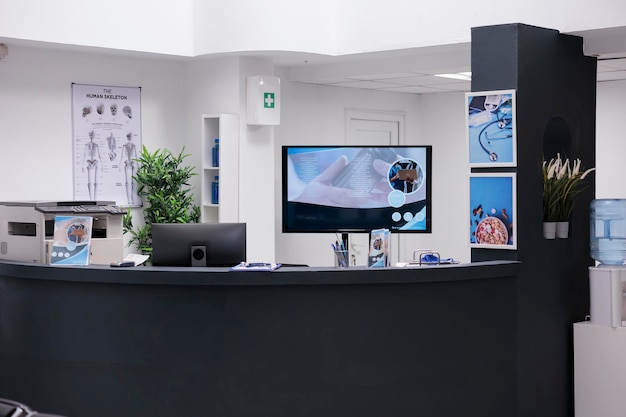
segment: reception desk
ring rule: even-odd
[[[107,266],[71,267],[0,262],[0,396],[28,403],[34,408],[72,417],[199,416],[327,417],[508,416],[516,414],[516,284],[520,263],[503,261],[441,266],[377,269],[281,268],[273,272],[232,272],[224,268],[111,268]]]

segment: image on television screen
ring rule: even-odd
[[[282,153],[283,192],[283,232],[368,232],[374,229],[386,228],[393,232],[431,232],[431,174],[432,146],[283,146]]]

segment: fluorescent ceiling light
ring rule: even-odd
[[[438,77],[456,79],[468,81],[471,81],[471,72],[462,72],[458,73],[450,73],[438,74],[434,74],[434,76]]]

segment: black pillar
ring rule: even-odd
[[[506,259],[523,261],[518,283],[517,334],[518,361],[517,366],[518,417],[557,417],[574,415],[572,323],[583,320],[589,312],[588,267],[594,264],[589,254],[589,204],[595,195],[594,176],[586,180],[587,187],[580,195],[575,205],[570,224],[570,235],[568,239],[545,240],[542,235],[542,159],[549,159],[558,153],[571,159],[582,158],[583,168],[595,167],[596,58],[584,56],[582,38],[563,34],[554,30],[518,24],[472,28],[472,91],[516,89],[517,167],[512,169],[490,169],[486,171],[512,171],[517,173],[517,251],[480,249],[472,248],[472,261]]]

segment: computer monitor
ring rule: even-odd
[[[246,223],[152,223],[152,265],[157,266],[201,266],[230,267],[246,260]]]

